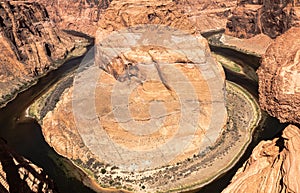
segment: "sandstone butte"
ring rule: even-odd
[[[299,116],[297,112],[298,97],[296,68],[298,69],[298,44],[297,39],[298,29],[292,29],[282,36],[279,36],[293,26],[298,26],[298,16],[297,1],[291,3],[287,1],[276,2],[266,1],[238,1],[235,11],[236,1],[227,1],[203,1],[199,2],[187,1],[173,1],[180,6],[192,5],[191,8],[182,11],[188,18],[196,20],[197,28],[203,32],[213,29],[222,29],[226,24],[226,17],[230,16],[226,31],[228,35],[243,38],[254,38],[263,33],[273,38],[278,36],[278,41],[282,43],[274,43],[267,52],[263,60],[263,66],[258,72],[260,76],[260,96],[261,106],[272,115],[277,117],[284,122],[299,123]],[[23,84],[31,81],[34,76],[42,74],[47,70],[53,60],[64,58],[66,53],[74,47],[72,37],[58,30],[49,19],[43,7],[35,3],[2,1],[0,5],[1,23],[1,37],[1,71],[5,72],[2,76],[1,91],[5,91],[4,97],[13,90],[17,90]],[[272,141],[262,142],[253,152],[252,156],[239,171],[225,192],[259,192],[263,190],[267,192],[298,192],[299,182],[295,180],[298,174],[296,154],[299,140],[299,129],[291,125],[284,130],[282,137]],[[110,1],[73,1],[74,4],[64,1],[44,1],[39,1],[46,6],[49,11],[50,15],[61,29],[77,30],[94,36],[98,27],[92,27],[100,18],[98,12],[107,8]],[[75,132],[64,129],[72,127],[73,122],[66,118],[63,123],[55,122],[61,129],[54,135],[63,136],[55,142],[53,136],[46,137],[49,143],[58,143],[57,147],[67,147],[67,152],[60,153],[75,160],[80,156],[86,164],[95,161]],[[57,105],[57,109],[65,105],[60,113],[65,117],[71,117],[68,98],[72,97],[72,89],[66,90]],[[45,183],[51,188],[51,182],[43,181],[44,177],[27,177],[26,182],[32,186],[23,185],[35,192],[36,185]],[[24,158],[17,157],[11,150],[7,150],[7,146],[1,142],[1,155],[10,152],[8,159],[18,160],[17,163],[24,163]],[[6,176],[14,173],[6,174],[5,166],[1,165],[1,189],[5,192],[8,186]],[[24,164],[24,168],[20,168],[19,174],[25,172],[26,176],[39,176],[34,171],[41,171],[37,168],[32,169]],[[65,138],[71,138],[78,143],[67,145]],[[237,43],[237,47],[244,45],[243,40]],[[60,116],[56,111],[47,113],[51,116],[56,113]],[[203,20],[210,21],[201,26]],[[262,54],[267,46],[262,46]],[[12,163],[9,168],[15,171]],[[165,85],[160,85],[162,89],[166,89]],[[34,19],[27,17],[34,14]],[[271,60],[274,53],[276,60]],[[22,21],[23,25],[15,25]],[[76,11],[79,4],[80,12]],[[285,92],[281,98],[281,91]],[[76,151],[77,156],[72,157]],[[111,81],[116,81],[111,76]],[[288,48],[292,47],[292,53]],[[288,58],[282,53],[288,54]],[[80,20],[81,15],[85,18]],[[20,178],[16,174],[16,179]],[[6,6],[11,4],[15,6]]]
[[[65,59],[70,52],[75,49],[76,46],[75,39],[79,40],[79,38],[73,37],[58,30],[49,18],[47,12],[44,7],[39,4],[35,3],[8,1],[0,1],[0,57],[1,65],[0,69],[1,73],[0,78],[0,104],[2,105],[14,96],[19,91],[29,86],[34,80],[36,78],[43,75],[51,69],[55,68],[56,66],[53,62]]]
[[[38,115],[42,120],[42,130],[46,141],[60,154],[74,161],[77,165],[86,170],[104,187],[118,187],[136,192],[174,191],[191,190],[199,187],[208,182],[230,166],[249,141],[252,128],[256,125],[260,115],[254,99],[248,96],[237,86],[229,83],[226,87],[227,92],[225,97],[224,73],[220,64],[216,63],[212,57],[206,40],[202,37],[187,16],[182,13],[180,5],[172,1],[112,1],[98,22],[99,27],[96,33],[96,51],[88,55],[87,66],[82,66],[80,74],[75,77],[75,85],[69,88],[63,88],[59,97],[49,91],[43,100],[57,98],[58,102],[51,107],[49,112],[43,107]],[[172,148],[167,149],[167,154],[162,147],[156,154],[159,145],[178,138],[183,142],[189,138],[190,144],[184,147],[184,151],[174,154]],[[197,129],[192,135],[188,129],[178,135],[173,131],[180,130],[181,123],[177,123],[182,113],[182,104],[186,105],[185,113],[190,116],[184,118],[183,124],[197,122]],[[104,143],[103,130],[113,139],[108,143]],[[164,103],[165,111],[158,111],[159,104]],[[110,143],[118,144],[118,149],[114,150]],[[95,60],[96,67],[87,68]],[[184,84],[182,73],[190,85]],[[125,118],[126,110],[130,111],[131,115]],[[158,126],[157,130],[153,132],[151,126]],[[193,88],[185,93],[184,89],[191,87]],[[140,131],[147,132],[145,136],[141,135]],[[225,108],[225,99],[227,103],[228,113]],[[141,126],[136,129],[136,121]],[[149,105],[153,101],[158,103]],[[61,88],[62,83],[56,87]],[[36,106],[44,102],[40,101]],[[242,110],[246,108],[250,111]],[[143,167],[145,162],[147,167]]]

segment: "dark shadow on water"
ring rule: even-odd
[[[5,108],[0,109],[0,137],[4,139],[11,148],[43,169],[54,181],[60,193],[95,193],[91,189],[85,186],[78,180],[74,178],[70,178],[63,167],[61,166],[63,158],[59,155],[46,143],[41,131],[41,128],[35,119],[29,118],[24,118],[23,115],[26,109],[32,102],[43,94],[54,84],[67,74],[75,70],[80,64],[84,57],[77,57],[79,58],[74,58],[68,61],[56,70],[51,71],[46,76],[39,79],[38,83],[27,90],[18,94],[15,99],[7,104]],[[87,48],[91,49],[92,45]],[[60,163],[56,161],[60,159]]]

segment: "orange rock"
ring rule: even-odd
[[[300,129],[293,125],[289,125],[283,132],[282,137],[269,141],[263,141],[254,149],[251,156],[245,164],[238,171],[232,180],[230,184],[222,193],[238,193],[242,192],[249,193],[254,193],[258,192],[263,193],[278,193],[293,192],[295,193],[300,191],[300,184],[298,175],[300,174],[299,161],[297,158],[300,150]],[[282,140],[284,143],[280,144]]]
[[[9,99],[13,93],[21,89],[25,85],[36,77],[44,74],[54,66],[53,62],[65,58],[68,53],[75,47],[74,38],[58,30],[48,17],[47,12],[44,7],[37,3],[33,3],[14,1],[2,1],[0,8],[0,17],[2,18],[0,28],[0,60],[1,64],[0,71],[0,103],[1,103]]]
[[[261,67],[257,71],[259,78],[259,99],[261,108],[267,111],[271,115],[277,117],[282,122],[287,122],[300,123],[300,64],[299,60],[300,52],[300,39],[299,41],[300,28],[292,28],[283,35],[278,37],[273,44],[271,44],[263,58]]]

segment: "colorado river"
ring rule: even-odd
[[[80,181],[70,177],[68,174],[68,169],[64,166],[70,164],[67,160],[58,155],[45,141],[42,134],[40,126],[35,119],[25,117],[25,111],[30,104],[31,104],[44,93],[54,84],[69,73],[75,70],[80,63],[84,56],[78,58],[72,59],[67,62],[58,69],[51,72],[46,76],[41,78],[38,83],[20,94],[4,108],[0,109],[0,136],[8,142],[8,145],[15,149],[18,153],[22,155],[44,169],[55,182],[59,191],[63,193],[70,192],[85,193],[94,192],[83,185]],[[200,190],[200,192],[219,192],[226,187],[235,172],[244,162],[250,155],[252,150],[259,141],[266,139],[270,139],[276,135],[285,125],[279,123],[277,119],[265,115],[266,119],[254,133],[253,140],[240,160],[234,167],[220,178],[215,180]],[[225,56],[229,56],[232,60],[236,59],[251,67],[255,69],[259,66],[259,59],[257,58],[224,48],[211,47],[211,50]],[[257,98],[257,82],[250,80],[246,77],[231,71],[225,68],[226,78],[227,79],[240,85],[249,91],[254,96]]]

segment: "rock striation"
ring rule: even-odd
[[[300,192],[300,184],[298,179],[298,175],[300,172],[298,160],[297,158],[299,154],[300,144],[300,129],[293,125],[289,125],[283,132],[282,136],[271,141],[263,141],[254,149],[251,156],[245,164],[238,171],[233,178],[230,185],[221,193],[237,193],[241,192],[252,193],[259,192],[264,193],[273,192],[271,193]]]
[[[44,74],[57,65],[53,62],[65,59],[70,52],[75,49],[75,38],[58,30],[49,18],[46,9],[38,3],[31,3],[24,1],[1,1],[0,4],[0,64],[0,102],[2,103],[12,97],[12,95],[23,88],[27,87],[35,78]]]
[[[300,56],[300,42],[299,38],[300,32],[300,28],[293,28],[277,38],[273,44],[271,44],[263,58],[262,63],[257,72],[259,77],[259,99],[261,108],[267,111],[271,115],[278,118],[282,122],[300,123],[300,64],[299,60]]]
[[[21,156],[16,153],[11,149],[7,146],[4,140],[0,139],[0,192],[3,193],[15,192],[20,193],[55,193],[57,192],[54,184],[52,180],[48,178],[48,177],[43,171],[43,170]]]
[[[241,38],[249,38],[262,33],[267,35],[272,38],[276,37],[283,33],[293,26],[299,26],[299,9],[298,4],[293,1],[286,0],[282,1],[271,0],[261,1],[251,1],[253,0],[246,1],[243,0],[238,2],[238,6],[233,10],[232,14],[229,18],[226,27],[226,34]]]
[[[97,23],[103,16],[102,15],[109,6],[112,0],[86,1],[79,1],[77,0],[70,3],[67,1],[54,0],[56,1],[39,0],[39,2],[45,6],[49,13],[50,17],[61,29],[74,30],[82,32],[94,37],[97,29]],[[179,1],[175,0],[173,2],[179,6],[182,10],[181,14],[185,14],[190,20],[190,22],[194,23],[201,32],[206,32],[212,30],[219,30],[225,28],[228,15],[230,15],[231,11],[236,5],[236,0],[212,0],[214,1],[208,0],[203,1],[181,0]],[[141,1],[135,1],[143,4],[146,6],[145,2]],[[151,10],[154,12],[156,10]]]
[[[38,2],[45,6],[48,12],[50,17],[56,24],[60,29],[73,30],[85,33],[91,36],[95,36],[95,33],[97,29],[97,23],[101,17],[101,15],[109,5],[112,0],[73,0],[72,2],[63,0],[56,0],[52,1],[46,0],[39,0]],[[35,3],[36,1],[31,0]]]

